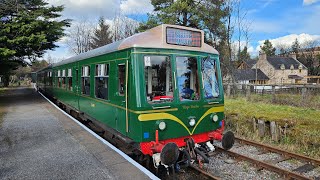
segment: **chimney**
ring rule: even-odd
[[[262,50],[260,50],[259,53],[259,60],[267,60],[267,58],[266,53]]]
[[[291,52],[289,55],[289,57],[294,59],[297,60],[296,53],[295,52]]]

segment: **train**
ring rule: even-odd
[[[156,168],[160,166],[188,166],[194,157],[206,162],[205,154],[213,150],[212,140],[222,141],[223,148],[230,149],[234,142],[234,136],[232,132],[224,132],[225,121],[224,116],[224,97],[219,57],[218,51],[204,42],[204,31],[193,28],[175,25],[163,24],[149,30],[101,47],[75,56],[49,66],[37,72],[37,89],[54,101],[67,112],[89,124],[93,124],[98,131],[109,140],[116,144],[121,142],[125,144],[123,150],[127,151],[140,159],[148,159]]]

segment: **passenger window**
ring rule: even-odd
[[[86,95],[90,95],[90,67],[88,66],[83,66],[82,69],[82,94]]]
[[[68,69],[68,90],[72,91],[72,69]]]
[[[173,100],[172,78],[170,57],[166,56],[144,56],[145,76],[146,87],[147,99],[148,103],[152,104],[168,102],[172,102]]]
[[[61,70],[58,70],[57,74],[58,80],[58,87],[61,87],[62,83]]]
[[[62,71],[62,88],[65,89],[66,87],[66,73],[65,69],[63,70]]]
[[[119,64],[118,67],[118,74],[119,78],[118,89],[119,95],[124,95],[125,85],[125,64]]]
[[[98,64],[97,66],[96,64],[95,85],[95,96],[98,98],[104,99],[108,99],[108,88],[109,70],[109,64]]]
[[[200,89],[199,85],[198,66],[197,59],[194,57],[178,57],[176,58],[177,78],[179,94],[180,101],[184,101],[199,100],[199,94]]]

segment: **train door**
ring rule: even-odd
[[[116,123],[116,129],[125,135],[128,131],[128,119],[127,115],[128,99],[127,92],[128,86],[127,88],[128,80],[127,82],[128,74],[128,67],[127,65],[128,61],[126,60],[119,60],[121,61],[116,61],[117,70],[116,71],[117,77],[117,81],[116,94],[115,99],[120,107],[116,109],[116,116],[115,121],[116,119],[115,125]]]
[[[75,107],[79,110],[80,110],[79,101],[80,90],[79,73],[79,67],[78,63],[76,63],[78,64],[73,67],[72,75],[73,79],[73,92],[75,95],[73,102],[74,100],[74,107]]]

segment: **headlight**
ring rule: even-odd
[[[166,123],[162,121],[162,122],[159,123],[159,128],[160,130],[164,130],[166,127]]]
[[[197,121],[193,118],[192,117],[189,121],[189,125],[192,126],[194,126],[196,122]]]
[[[215,114],[214,116],[213,114],[212,120],[215,122],[219,121],[218,120],[218,116]]]

